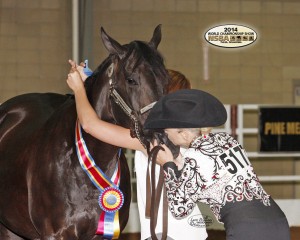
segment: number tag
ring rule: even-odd
[[[243,168],[250,165],[250,163],[247,157],[244,155],[243,150],[240,145],[237,146],[228,150],[227,152],[220,155],[220,158],[223,163],[228,171],[232,174],[233,174],[237,173],[238,169],[239,168]]]

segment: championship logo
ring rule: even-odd
[[[232,24],[228,24],[226,25],[222,25],[216,26],[208,30],[205,34],[205,40],[209,43],[213,45],[218,47],[229,48],[237,48],[246,46],[251,44],[255,42],[257,38],[257,33],[252,29],[248,27],[241,25]]]

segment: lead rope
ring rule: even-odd
[[[150,228],[151,238],[154,240],[158,240],[155,231],[157,221],[159,205],[163,188],[164,188],[163,201],[163,225],[162,236],[161,240],[167,240],[168,223],[167,225],[168,217],[168,210],[167,212],[168,207],[166,195],[166,190],[164,184],[164,172],[162,166],[160,169],[160,173],[158,182],[156,187],[155,175],[155,171],[157,155],[159,151],[164,149],[160,146],[155,146],[149,154],[146,181],[147,186],[146,187],[146,206],[145,213],[146,217],[150,217]],[[150,162],[152,162],[151,169],[151,179],[150,181],[149,166]]]

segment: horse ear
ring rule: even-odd
[[[151,45],[157,49],[158,46],[161,40],[161,24],[160,24],[155,28],[152,38],[149,43]]]
[[[126,50],[124,47],[115,40],[108,35],[104,30],[102,26],[101,28],[101,37],[104,45],[108,51],[112,54],[117,54],[121,59],[125,56]]]

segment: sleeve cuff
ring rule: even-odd
[[[176,178],[179,178],[181,174],[181,173],[180,169],[179,171],[177,165],[173,162],[166,162],[163,166],[164,171],[169,172],[170,169],[173,170],[174,174],[175,173]]]
[[[177,167],[175,163],[171,161],[168,161],[170,162],[166,162],[163,166],[163,169],[166,171],[168,171],[169,167],[170,168],[174,170],[178,168]]]

